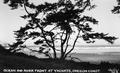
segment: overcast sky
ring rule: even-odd
[[[111,13],[111,10],[115,4],[115,0],[93,0],[96,2],[94,2],[97,6],[96,8],[90,11],[86,12],[86,15],[92,16],[98,20],[99,21],[99,25],[95,26],[95,29],[94,30],[101,32],[110,33],[108,34],[113,35],[120,38],[120,27],[119,29],[120,25],[120,16],[119,14],[117,15]],[[10,9],[7,5],[2,3],[3,0],[0,0],[0,41],[6,43],[10,43],[14,41],[14,36],[13,31],[17,30],[18,28],[19,30],[19,27],[25,24],[25,20],[24,20],[18,16],[20,16],[20,15],[24,14],[24,10],[23,9],[17,10],[10,10]],[[99,41],[95,43],[102,45],[107,43],[103,41]],[[120,39],[119,39],[117,40],[116,40],[115,44],[120,44]],[[35,1],[37,0],[33,0]],[[50,0],[52,1],[54,0]]]

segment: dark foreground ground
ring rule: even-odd
[[[11,53],[7,50],[4,47],[0,46],[0,73],[120,73],[120,64],[119,62],[116,64],[106,62],[102,62],[98,64],[95,64],[87,62],[76,62],[72,60],[61,60],[45,59],[39,59],[35,57],[26,55],[22,53],[16,54]]]
[[[65,60],[65,61],[58,60],[46,59],[28,58],[30,57],[13,56],[9,55],[6,55],[8,56],[0,54],[0,73],[113,73],[110,71],[117,71],[114,73],[120,73],[120,64],[112,64],[104,62],[103,62],[99,64],[92,64],[88,62],[77,62]]]

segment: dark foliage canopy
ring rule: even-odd
[[[83,39],[85,42],[90,43],[94,43],[95,41],[95,39],[102,39],[112,44],[116,38],[117,37],[112,36],[108,36],[108,34],[101,33],[93,31],[92,27],[90,25],[98,24],[98,21],[92,17],[84,15],[82,14],[86,11],[91,9],[95,7],[96,6],[91,4],[91,0],[75,0],[74,4],[71,0],[59,0],[58,2],[52,3],[45,2],[44,4],[34,5],[36,4],[32,3],[28,0],[4,0],[4,3],[9,5],[10,6],[12,10],[17,9],[22,6],[25,10],[27,14],[26,14],[22,16],[21,17],[27,20],[28,20],[28,22],[25,27],[21,27],[19,30],[15,31],[16,39],[17,42],[16,42],[11,45],[10,44],[11,49],[18,51],[16,50],[19,50],[15,48],[21,47],[23,48],[27,46],[23,45],[27,40],[31,38],[33,40],[37,38],[38,39],[34,42],[36,45],[40,45],[40,49],[37,52],[46,54],[46,56],[50,56],[49,50],[50,52],[51,48],[54,52],[54,55],[56,55],[56,45],[55,41],[56,41],[60,40],[61,46],[61,55],[63,55],[62,57],[67,55],[73,50],[78,39],[79,38]],[[75,38],[74,42],[70,51],[66,51],[69,45],[69,39],[72,37],[70,36],[74,33],[77,33],[77,37],[76,35]],[[47,27],[50,26],[54,28],[46,30]],[[46,48],[48,48],[50,49],[44,52],[42,51]],[[111,11],[116,12],[116,8],[113,10]],[[34,11],[33,12],[29,12],[30,9]],[[44,17],[39,17],[42,15]],[[76,29],[77,29],[77,31],[73,30]],[[35,51],[37,50],[32,50],[32,49],[30,50]],[[64,46],[66,47],[64,50]],[[57,31],[59,32],[54,32]]]

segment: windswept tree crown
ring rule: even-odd
[[[21,27],[19,30],[15,31],[16,38],[16,42],[11,45],[11,49],[14,50],[21,50],[21,47],[23,48],[27,48],[26,47],[24,44],[27,40],[31,39],[35,40],[35,44],[40,46],[38,50],[29,49],[32,51],[43,53],[47,56],[51,57],[50,50],[53,50],[54,54],[54,58],[56,58],[56,51],[59,51],[61,54],[61,58],[65,58],[72,50],[73,52],[76,43],[79,39],[80,38],[84,40],[85,42],[90,43],[94,43],[95,41],[95,39],[102,39],[110,43],[113,43],[116,38],[117,37],[112,36],[108,36],[108,34],[101,33],[93,31],[92,27],[90,25],[98,24],[98,21],[94,18],[83,14],[85,11],[90,10],[96,6],[91,4],[91,0],[58,0],[58,2],[52,3],[44,2],[46,3],[41,4],[41,3],[37,5],[31,2],[29,1],[31,0],[4,0],[4,3],[9,5],[10,6],[12,10],[17,9],[20,7],[23,7],[27,14],[26,14],[22,16],[21,17],[27,20],[28,20],[28,22],[25,27]],[[59,44],[61,48],[60,50],[55,47]],[[72,43],[69,41],[73,38],[74,38],[73,43]],[[74,37],[72,36],[75,32],[76,35]],[[73,48],[68,49],[70,45]],[[49,50],[45,51],[43,51],[47,48]],[[33,12],[28,11],[30,10],[33,10]],[[19,47],[20,47],[19,49],[15,49]]]

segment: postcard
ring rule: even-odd
[[[120,1],[118,0],[1,0],[0,3],[0,73],[119,73],[120,71],[120,32],[119,34],[120,28],[119,30],[120,24]]]

